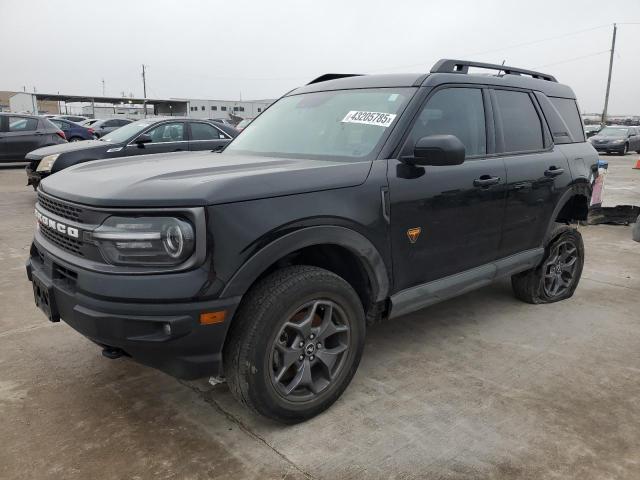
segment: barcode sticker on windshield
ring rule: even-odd
[[[397,114],[391,114],[378,112],[358,111],[351,111],[343,118],[342,123],[355,123],[381,126],[386,128],[391,125]]]

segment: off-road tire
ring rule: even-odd
[[[313,266],[290,266],[276,271],[258,282],[244,297],[231,326],[223,353],[224,371],[230,390],[236,399],[250,409],[262,415],[283,423],[296,423],[311,418],[325,410],[337,400],[349,384],[359,364],[364,346],[365,332],[365,317],[361,301],[349,283],[334,273]],[[327,299],[339,306],[348,318],[350,331],[349,348],[345,353],[345,360],[333,381],[322,391],[309,401],[298,402],[290,401],[279,394],[272,381],[271,362],[272,349],[280,328],[300,306],[317,298]]]
[[[533,304],[552,303],[569,298],[573,295],[581,277],[584,261],[584,247],[581,234],[578,230],[567,225],[558,224],[550,233],[543,258],[539,265],[526,271],[516,274],[511,277],[512,288],[515,296],[522,301]],[[557,295],[549,295],[544,288],[544,278],[546,266],[558,247],[567,242],[576,248],[577,256],[575,270],[570,284],[566,290]]]

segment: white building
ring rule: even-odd
[[[220,118],[226,118],[230,119],[232,116],[236,117],[252,119],[256,117],[270,105],[274,100],[236,101],[196,99],[188,99],[189,108],[188,116],[192,117],[213,119]]]

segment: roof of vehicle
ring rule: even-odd
[[[308,84],[289,92],[289,95],[330,90],[370,88],[392,88],[426,86],[432,87],[446,83],[456,83],[477,84],[523,88],[538,90],[550,96],[570,98],[576,98],[570,87],[559,83],[552,75],[513,67],[460,60],[442,59],[434,65],[429,73],[360,75],[356,74],[325,74],[313,80]],[[495,75],[487,74],[469,73],[469,67],[497,71]]]

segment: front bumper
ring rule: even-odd
[[[593,144],[592,142],[593,147],[599,152],[623,152],[624,150],[625,144]]]
[[[43,289],[52,314],[50,320],[55,321],[61,319],[87,338],[110,351],[118,351],[145,365],[153,367],[178,378],[189,379],[220,375],[222,371],[222,350],[228,327],[241,297],[200,301],[185,298],[181,301],[164,302],[160,299],[151,301],[147,298],[138,300],[130,298],[123,299],[104,297],[99,294],[113,290],[109,285],[123,280],[121,276],[84,271],[53,256],[34,241],[26,267],[29,280],[37,287],[33,290]],[[225,322],[202,326],[199,321],[201,312],[226,311]],[[132,282],[138,282],[142,292],[149,284],[146,276],[140,276]],[[175,281],[171,276],[167,276],[167,282]],[[133,279],[128,276],[129,288]],[[95,285],[103,285],[98,290]]]

